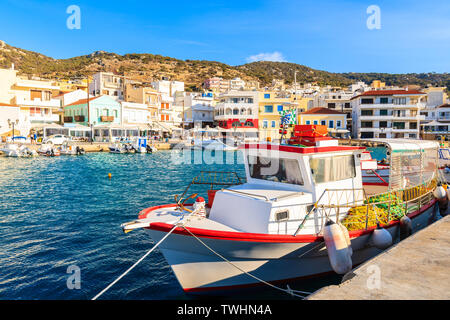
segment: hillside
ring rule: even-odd
[[[376,79],[385,82],[389,85],[399,85],[414,84],[424,86],[429,84],[450,87],[450,73],[439,74],[435,73],[413,74],[359,73],[333,73],[317,70],[298,64],[283,62],[255,62],[239,66],[230,66],[221,62],[197,60],[179,60],[174,58],[151,54],[129,54],[121,55],[100,51],[87,55],[65,59],[56,59],[34,52],[14,47],[0,41],[0,68],[9,68],[13,62],[21,74],[28,75],[36,75],[46,78],[82,78],[99,71],[113,72],[145,81],[167,77],[172,80],[184,81],[188,89],[194,90],[199,87],[206,78],[217,76],[227,79],[239,77],[245,80],[257,80],[264,86],[271,84],[272,79],[283,79],[289,84],[294,82],[294,74],[297,70],[297,82],[301,84],[311,82],[316,82],[321,85],[345,86],[355,81],[364,81],[368,83]]]

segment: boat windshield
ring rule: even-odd
[[[313,178],[315,183],[323,183],[328,182],[339,181],[348,179],[356,177],[355,163],[353,155],[347,155],[343,156],[334,156],[315,158],[310,159],[310,165]]]
[[[249,171],[251,178],[284,183],[300,185],[304,185],[304,183],[298,161],[294,159],[278,158],[273,158],[249,155],[248,158]]]

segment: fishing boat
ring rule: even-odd
[[[162,204],[142,210],[137,219],[122,225],[124,232],[145,228],[151,238],[156,242],[183,290],[189,294],[254,286],[264,283],[276,284],[334,273],[343,274],[434,221],[441,203],[448,203],[445,187],[439,186],[437,171],[438,144],[432,141],[397,139],[378,141],[386,147],[390,167],[388,185],[365,185],[362,180],[361,157],[366,148],[357,146],[340,146],[337,141],[323,135],[327,128],[320,126],[296,126],[295,137],[289,140],[289,144],[249,143],[239,146],[244,155],[246,178],[240,178],[237,174],[228,172],[203,172],[190,183],[182,195],[176,196],[174,204]],[[197,184],[211,186],[206,199],[195,194],[188,196],[190,187]]]
[[[7,143],[4,147],[0,148],[0,152],[2,152],[4,156],[9,157],[32,157],[37,155],[36,151],[29,148],[24,145],[21,145],[13,143]]]
[[[86,153],[84,149],[85,148],[80,147],[69,141],[67,141],[63,143],[60,148],[60,153],[63,155],[83,155]]]
[[[61,154],[59,149],[52,144],[42,144],[38,150],[37,151],[38,154],[42,156],[53,157],[60,156]]]

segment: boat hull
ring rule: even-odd
[[[161,244],[160,249],[184,291],[191,293],[256,286],[262,283],[258,280],[245,273],[250,273],[254,276],[268,282],[290,281],[320,276],[326,274],[334,273],[332,269],[322,237],[306,236],[279,236],[267,235],[255,238],[236,235],[232,232],[206,233],[191,231],[196,237],[184,229],[179,228]],[[383,251],[374,247],[370,244],[372,230],[350,233],[353,252],[352,260],[354,267],[370,259]],[[409,215],[413,223],[413,233],[427,226],[432,221],[436,210],[435,201],[418,211]],[[173,225],[152,224],[148,231],[155,242],[163,238]],[[386,227],[395,241],[399,241],[399,222],[394,222]]]

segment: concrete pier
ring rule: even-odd
[[[360,266],[345,276],[348,280],[337,286],[330,286],[320,289],[306,299],[315,300],[422,300],[450,299],[450,215],[434,223]]]

